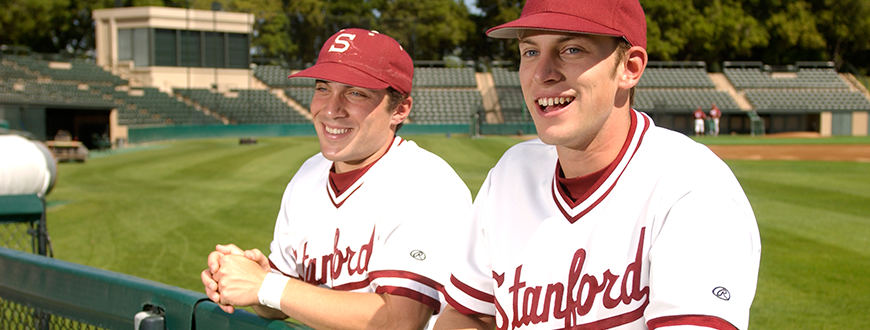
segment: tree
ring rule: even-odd
[[[683,51],[691,40],[700,39],[702,35],[711,35],[713,28],[696,9],[690,0],[646,0],[641,2],[645,12],[647,23],[647,50],[651,60],[662,60],[666,61],[681,60],[690,60],[694,53],[687,53]],[[678,58],[681,54],[684,58]]]
[[[231,11],[249,13],[254,15],[252,45],[256,55],[260,57],[288,60],[291,54],[295,54],[298,50],[298,45],[294,43],[286,34],[289,29],[290,23],[288,16],[284,12],[283,3],[279,0],[247,0],[245,1],[230,1],[225,5],[226,11]]]
[[[467,58],[474,59],[483,62],[487,65],[493,60],[504,61],[510,63],[518,64],[519,60],[518,42],[514,39],[496,39],[485,36],[485,33],[488,29],[513,20],[519,17],[524,3],[524,0],[477,0],[477,6],[481,11],[481,15],[470,15],[476,27],[475,31],[469,36],[466,45],[467,50],[464,55]]]
[[[414,60],[441,60],[444,56],[449,55],[459,48],[475,30],[467,8],[461,1],[449,0],[391,0],[383,2],[383,6],[378,8],[381,14],[377,26],[382,32],[394,38],[405,47]]]
[[[743,9],[743,2],[736,0],[721,0],[705,1],[679,0],[675,1],[663,0],[646,0],[641,2],[647,16],[648,28],[648,49],[651,59],[666,60],[700,60],[717,65],[723,61],[742,58],[747,59],[752,58],[754,48],[766,46],[768,42],[768,34],[763,25]]]
[[[757,49],[756,56],[766,63],[793,63],[797,61],[822,60],[826,57],[824,53],[826,45],[824,37],[818,29],[818,24],[816,16],[812,11],[811,5],[804,1],[796,1],[777,7],[772,4],[766,8],[771,12],[763,23],[770,35],[770,41],[768,47]]]
[[[819,22],[819,29],[826,39],[826,51],[830,60],[834,61],[838,68],[848,61],[867,70],[868,64],[866,58],[854,55],[866,54],[870,49],[870,4],[865,0],[817,0],[812,2],[813,8],[817,15]]]
[[[80,53],[94,48],[94,25],[91,16],[91,10],[109,6],[112,0],[71,1],[67,0],[2,0],[0,6],[5,10],[0,11],[0,44],[26,46],[37,52],[46,53],[53,53],[64,52],[73,54]]]

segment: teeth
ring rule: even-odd
[[[542,98],[537,100],[537,103],[541,106],[545,107],[548,106],[566,104],[572,102],[574,98],[572,97],[558,97],[556,98]]]
[[[343,134],[348,132],[352,129],[347,128],[343,129],[337,128],[331,128],[327,126],[325,126],[325,130],[327,133],[334,134]]]

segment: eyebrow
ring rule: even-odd
[[[564,35],[560,37],[556,40],[556,43],[561,43],[569,41],[575,39],[589,39],[589,37],[585,35],[581,34],[575,34],[571,35]],[[530,40],[530,37],[524,37],[518,40],[521,43],[533,45],[537,45],[538,44]]]

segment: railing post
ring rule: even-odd
[[[37,249],[39,255],[48,256],[48,250],[47,246],[48,244],[47,235],[48,235],[46,223],[46,209],[45,198],[41,195],[39,199],[42,206],[42,213],[38,222],[37,227]]]
[[[166,330],[164,317],[162,308],[150,305],[146,305],[144,310],[136,314],[134,318],[134,330]]]

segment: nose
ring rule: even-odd
[[[563,77],[559,69],[558,61],[550,56],[545,56],[542,54],[536,62],[533,77],[534,82],[544,85],[560,81],[564,78]]]
[[[330,118],[337,118],[346,115],[343,104],[342,93],[329,93],[329,95],[323,97],[320,101],[321,105],[317,112],[319,112],[326,116]],[[312,104],[317,103],[313,99]],[[315,96],[316,99],[319,96]]]

